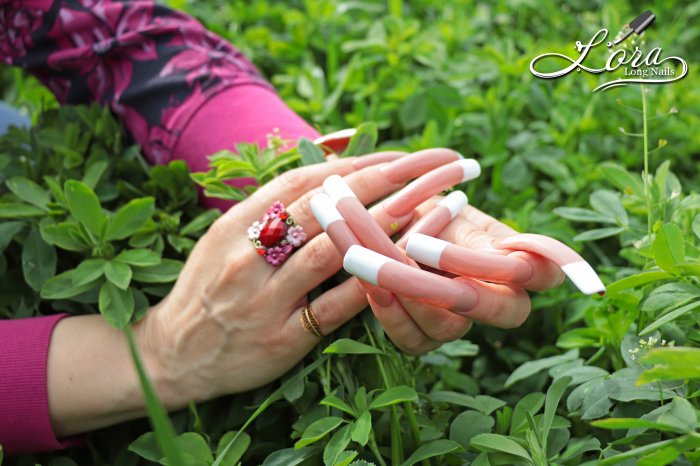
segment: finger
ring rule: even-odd
[[[440,344],[428,337],[421,328],[406,311],[400,301],[390,294],[391,299],[380,303],[370,297],[369,302],[374,314],[384,329],[387,335],[400,350],[412,355],[419,355],[437,348]]]
[[[321,185],[324,179],[333,174],[344,175],[371,165],[384,163],[387,159],[399,158],[405,154],[400,151],[388,154],[371,154],[359,157],[350,157],[297,168],[283,173],[261,187],[245,201],[236,205],[221,217],[218,221],[234,229],[245,229],[253,221],[261,217],[273,202],[278,201],[288,205],[305,193]],[[241,218],[251,220],[241,224]]]
[[[475,289],[468,283],[437,275],[387,257],[361,246],[352,246],[344,256],[343,267],[349,273],[398,295],[410,298],[428,304],[453,310],[468,311],[478,302],[478,296]]]
[[[408,237],[413,233],[421,233],[429,236],[436,237],[459,213],[468,204],[468,197],[461,191],[453,191],[435,204],[432,208],[408,229],[396,243],[398,247],[405,249],[408,241]]]
[[[469,311],[455,310],[456,313],[479,322],[496,327],[506,329],[515,328],[521,325],[529,316],[531,308],[531,302],[528,294],[524,289],[513,286],[484,282],[463,277],[456,277],[454,281],[467,283],[476,290],[478,297],[476,304]]]
[[[352,278],[325,292],[310,303],[309,305],[318,323],[318,328],[321,335],[328,335],[367,307],[368,302],[365,290],[356,278]],[[294,310],[284,325],[286,332],[296,337],[291,341],[298,341],[310,348],[319,342],[319,337],[305,330],[301,322],[303,307]]]
[[[483,213],[475,214],[473,207],[467,206],[455,219],[442,230],[438,237],[450,243],[486,253],[508,257],[513,257],[528,263],[532,270],[531,278],[520,285],[526,289],[533,290],[543,290],[552,288],[561,284],[564,279],[564,275],[555,263],[546,259],[542,256],[528,252],[516,252],[505,249],[496,249],[493,243],[500,237],[512,236],[511,229]],[[469,218],[478,220],[479,224],[473,223]],[[492,233],[486,233],[483,228],[487,228]]]
[[[464,336],[471,329],[472,321],[468,318],[454,313],[449,310],[429,305],[414,301],[398,296],[398,300],[401,304],[401,306],[427,337],[434,341],[442,343],[456,340]]]
[[[433,196],[455,185],[478,177],[481,172],[479,164],[473,159],[463,159],[440,167],[433,170],[414,181],[382,204],[388,215],[401,216],[413,210]]]
[[[506,249],[523,250],[541,255],[558,265],[580,291],[586,294],[605,294],[605,287],[595,271],[578,253],[563,243],[553,238],[537,234],[517,234],[494,242],[494,246]]]
[[[500,283],[522,284],[530,280],[534,272],[529,263],[520,257],[503,255],[475,250],[456,245],[443,240],[418,233],[414,233],[408,239],[406,250],[409,257],[422,264],[441,270],[464,276]]]
[[[321,234],[309,241],[293,255],[288,259],[286,263],[275,271],[274,279],[284,284],[284,289],[290,292],[308,292],[337,272],[342,264],[342,257],[348,248],[359,243],[358,239],[325,195],[320,194],[313,201],[314,209],[319,215],[319,220],[327,230],[327,234]],[[410,217],[406,217],[398,222],[393,222],[384,216],[375,218],[370,215],[371,222],[379,228],[381,234],[388,238],[387,233],[397,228],[402,228],[410,221]],[[378,212],[378,208],[371,209],[372,213]],[[329,202],[319,204],[324,198]],[[328,236],[332,234],[333,240]]]

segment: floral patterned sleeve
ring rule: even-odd
[[[193,18],[149,0],[136,1],[98,0],[9,0],[0,4],[0,58],[4,63],[24,68],[36,76],[51,89],[61,103],[85,103],[96,101],[109,106],[122,121],[152,163],[166,163],[171,159],[173,150],[186,125],[203,103],[223,90],[246,84],[271,89],[250,61],[230,44],[208,31]]]

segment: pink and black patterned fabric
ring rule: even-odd
[[[207,100],[224,89],[244,84],[253,84],[272,89],[248,59],[229,43],[208,31],[198,22],[189,16],[151,1],[81,0],[3,0],[0,10],[0,61],[27,69],[51,89],[61,103],[75,104],[96,101],[109,106],[122,121],[152,163],[164,163],[169,161],[180,134],[196,110]]]

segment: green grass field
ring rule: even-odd
[[[700,391],[700,143],[700,3],[656,1],[642,6],[628,0],[615,2],[508,0],[485,2],[467,0],[371,1],[308,0],[304,1],[170,1],[246,52],[276,87],[285,102],[323,132],[375,122],[379,148],[420,149],[446,145],[480,161],[485,173],[464,188],[472,204],[521,231],[548,234],[574,247],[596,267],[609,289],[605,297],[580,295],[570,284],[532,296],[533,312],[522,328],[503,330],[476,325],[465,338],[417,358],[398,353],[369,311],[327,338],[302,363],[279,382],[253,391],[200,404],[170,415],[177,438],[164,438],[185,454],[165,461],[147,419],[88,434],[86,447],[57,453],[5,459],[6,465],[134,465],[139,464],[242,465],[574,465],[587,464],[656,466],[700,464],[700,433],[697,416]],[[195,241],[214,218],[196,205],[195,185],[184,167],[177,165],[147,170],[136,148],[128,148],[111,116],[96,108],[65,108],[59,112],[49,92],[17,70],[1,70],[0,96],[33,117],[36,138],[26,131],[0,138],[0,253],[0,317],[34,316],[47,307],[79,314],[99,311],[87,288],[67,297],[55,275],[89,258],[57,248],[58,270],[24,274],[19,256],[52,254],[36,243],[43,213],[30,215],[6,180],[12,175],[55,177],[58,190],[65,179],[89,180],[103,204],[114,210],[133,198],[152,195],[156,197],[154,230],[138,233],[140,244],[162,255],[159,284],[146,280],[132,285],[135,317],[166,293]],[[532,58],[553,51],[576,57],[575,40],[586,41],[603,26],[614,34],[647,7],[657,18],[636,43],[644,50],[662,46],[662,56],[676,55],[688,62],[689,76],[672,84],[620,87],[593,94],[593,88],[622,74],[574,72],[558,79],[537,79],[529,71]],[[21,227],[29,223],[35,242],[10,242]],[[592,53],[591,62],[604,60],[604,49]],[[18,156],[38,162],[39,170],[19,161]]]

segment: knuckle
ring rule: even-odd
[[[462,337],[466,333],[469,328],[469,320],[456,315],[451,317],[439,319],[430,333],[431,338],[439,342],[444,343],[456,340]]]
[[[352,190],[357,194],[360,199],[364,201],[367,196],[376,191],[376,183],[373,183],[371,179],[366,174],[358,173],[349,180],[349,184]]]
[[[309,179],[302,169],[297,168],[283,173],[277,178],[279,183],[284,187],[289,190],[295,192],[305,192],[309,181]]]
[[[329,271],[333,261],[337,255],[337,252],[329,247],[329,241],[321,241],[322,237],[317,237],[316,241],[311,241],[302,248],[304,252],[304,268],[315,275]]]
[[[344,305],[338,300],[327,300],[317,307],[312,308],[317,319],[322,333],[326,332],[332,328],[336,328],[344,322],[343,316]]]

